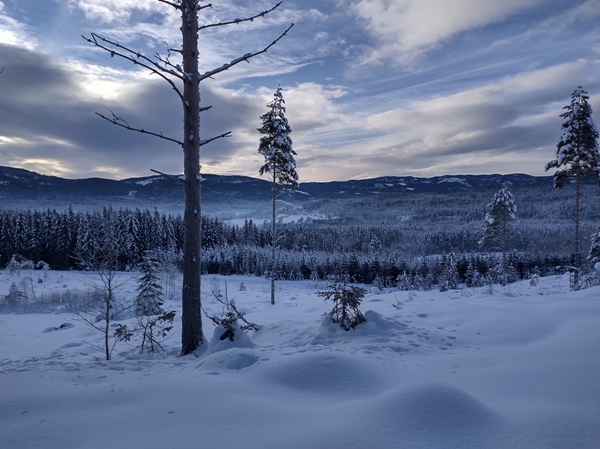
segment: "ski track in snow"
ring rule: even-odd
[[[178,357],[180,306],[177,300],[167,300],[165,307],[177,310],[176,327],[163,352],[141,355],[133,345],[118,344],[110,361],[102,361],[102,354],[91,346],[98,343],[100,335],[70,313],[0,314],[0,448],[69,448],[134,447],[307,448],[597,448],[600,437],[600,359],[597,355],[600,344],[600,287],[570,293],[566,277],[543,278],[536,288],[524,282],[505,287],[468,289],[445,292],[387,292],[367,295],[361,307],[367,322],[347,333],[324,317],[330,306],[314,293],[325,288],[325,283],[278,281],[276,306],[269,305],[269,282],[261,278],[234,276],[220,279],[227,282],[229,295],[250,321],[261,325],[261,330],[235,342],[211,340],[213,324],[204,318],[207,341],[197,356]],[[41,284],[33,284],[39,298],[44,291],[85,290],[91,276],[75,272],[50,272]],[[203,277],[204,308],[219,310],[209,291],[211,276]],[[0,272],[0,294],[22,278]],[[120,294],[134,296],[136,285],[133,280]],[[247,291],[237,291],[243,281]]]

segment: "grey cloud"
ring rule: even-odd
[[[172,172],[180,172],[182,163],[180,150],[175,144],[119,128],[99,118],[94,112],[100,112],[110,115],[109,109],[135,127],[161,132],[181,140],[182,124],[182,108],[178,98],[166,83],[154,80],[141,81],[132,90],[115,100],[94,99],[81,87],[80,82],[68,66],[46,55],[0,44],[0,60],[5,69],[0,78],[0,137],[23,139],[19,142],[5,142],[0,148],[5,161],[31,158],[40,159],[61,159],[65,161],[65,168],[73,178],[106,174],[97,171],[96,167],[114,167],[115,173],[138,175],[150,174],[148,169],[155,168]],[[259,126],[260,108],[245,97],[230,97],[207,83],[201,87],[203,105],[213,104],[212,109],[202,114],[201,137],[206,138],[231,130],[235,135],[247,131],[249,122]],[[237,149],[236,138],[219,140],[202,148],[203,158],[223,160],[234,156]],[[34,164],[25,168],[38,167]]]

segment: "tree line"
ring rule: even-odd
[[[280,279],[325,279],[331,275],[348,274],[353,282],[372,283],[390,288],[405,274],[417,288],[427,289],[440,283],[440,276],[456,269],[458,283],[471,284],[473,276],[482,280],[501,260],[500,254],[482,254],[478,251],[440,251],[435,255],[412,255],[398,250],[385,239],[389,237],[378,228],[358,227],[338,228],[339,233],[333,233],[333,227],[312,226],[308,223],[284,226],[280,252],[274,272]],[[71,209],[59,213],[55,210],[37,211],[0,211],[0,264],[7,266],[15,254],[18,259],[31,261],[36,265],[43,261],[55,270],[82,269],[74,254],[81,253],[97,235],[96,229],[115,225],[129,243],[119,256],[121,266],[136,270],[141,265],[148,251],[162,255],[180,265],[183,248],[183,219],[179,216],[167,215],[152,210],[104,209],[90,212],[76,212]],[[271,268],[270,229],[257,226],[252,220],[245,220],[243,225],[232,224],[204,216],[202,222],[203,252],[200,270],[206,274],[236,274],[264,276]],[[558,252],[542,252],[513,251],[506,253],[507,264],[515,279],[528,278],[534,271],[543,275],[555,272],[556,267],[569,265],[569,255]],[[355,242],[347,247],[340,247],[340,242]],[[478,245],[473,234],[473,249]],[[301,247],[298,241],[306,242]]]

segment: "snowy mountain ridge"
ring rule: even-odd
[[[0,200],[6,205],[18,200],[21,205],[23,200],[36,200],[41,203],[54,202],[69,204],[94,204],[100,202],[121,203],[131,203],[132,207],[151,207],[158,204],[183,201],[183,186],[161,175],[120,180],[113,180],[100,178],[70,179],[40,174],[22,169],[0,166]],[[367,198],[382,194],[403,192],[420,193],[448,193],[498,189],[504,185],[520,187],[552,185],[552,176],[537,177],[524,174],[511,174],[505,175],[493,174],[489,175],[447,175],[428,178],[405,176],[390,176],[358,180],[300,183],[295,201],[306,201],[324,199],[357,198]],[[202,192],[203,202],[214,203],[263,202],[270,198],[270,185],[268,181],[251,177],[205,174]]]

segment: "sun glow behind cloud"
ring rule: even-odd
[[[202,148],[202,165],[205,172],[256,176],[262,161],[257,151],[259,119],[279,83],[283,87],[301,181],[343,179],[387,175],[436,175],[457,172],[523,171],[542,175],[544,162],[552,156],[562,108],[577,84],[590,91],[592,106],[600,109],[600,31],[593,24],[600,15],[596,0],[578,0],[568,4],[555,0],[508,0],[504,2],[409,0],[339,0],[332,2],[286,0],[276,12],[252,23],[201,32],[201,71],[217,67],[244,53],[265,47],[293,21],[293,31],[269,52],[201,84],[202,105],[214,107],[201,115],[201,132],[204,139],[231,130],[232,136]],[[43,4],[48,12],[60,6],[60,14],[37,15],[23,5],[17,10],[11,3],[0,9],[0,65],[6,68],[0,79],[0,147],[6,160],[42,172],[58,173],[58,160],[63,174],[71,176],[144,176],[151,167],[174,173],[181,172],[180,149],[165,142],[122,130],[101,120],[93,113],[113,111],[131,124],[177,137],[181,131],[181,105],[170,87],[141,69],[84,43],[77,35],[96,31],[151,56],[178,47],[180,17],[173,8],[154,0],[70,0]],[[206,11],[205,22],[249,15],[273,6],[268,0],[250,4],[239,0],[222,0]],[[65,47],[70,37],[61,34],[67,21],[76,40]]]

